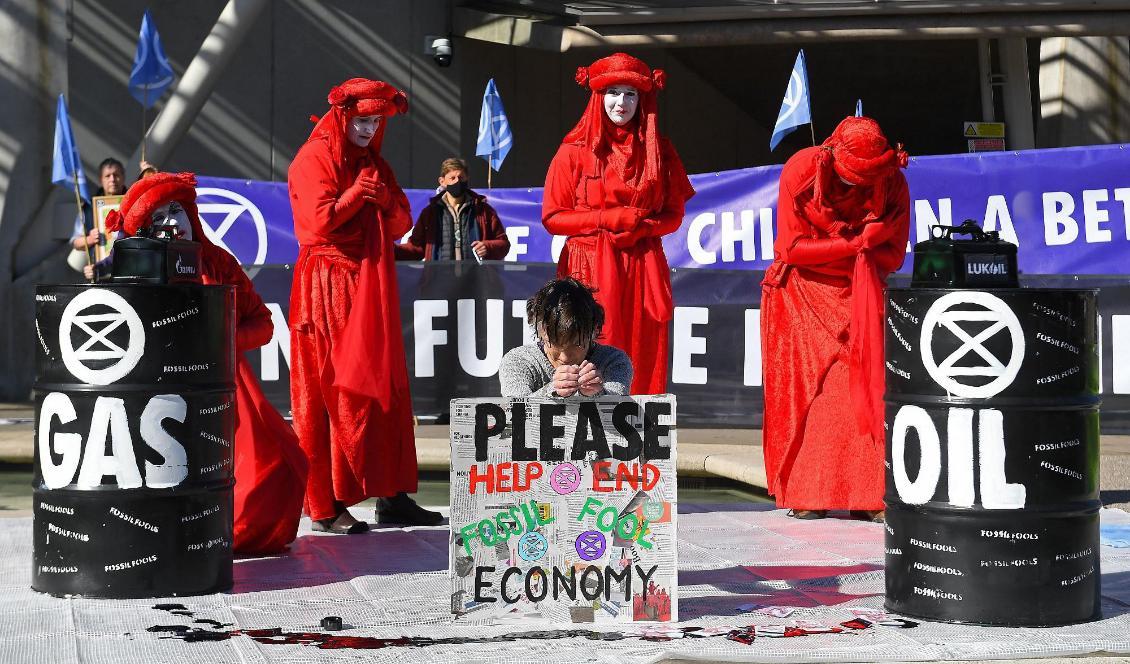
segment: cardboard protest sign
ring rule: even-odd
[[[458,618],[588,623],[628,623],[636,621],[678,621],[676,536],[677,504],[675,397],[663,395],[569,400],[553,398],[452,400],[451,410],[451,534],[450,551],[451,611]]]

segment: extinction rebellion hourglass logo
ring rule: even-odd
[[[929,375],[939,385],[955,396],[967,398],[992,398],[1010,385],[1015,379],[1023,361],[1025,349],[1023,331],[1015,314],[1005,302],[990,293],[970,291],[949,293],[936,300],[924,317],[920,344],[924,365]],[[933,347],[936,333],[952,335],[962,344],[938,363]],[[1010,349],[998,356],[997,340],[1007,334]]]
[[[79,380],[92,385],[109,385],[130,373],[141,359],[145,345],[145,333],[143,324],[133,307],[121,296],[110,290],[97,288],[86,290],[68,303],[60,319],[59,334],[61,359],[68,370]]]

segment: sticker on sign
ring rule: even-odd
[[[1004,138],[978,138],[978,139],[968,139],[968,152],[972,153],[998,151],[1004,151],[1006,148]]]
[[[963,122],[963,135],[968,138],[1005,138],[1005,123],[997,122],[967,122]]]

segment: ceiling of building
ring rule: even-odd
[[[549,2],[545,0],[467,0],[457,3],[453,20],[456,35],[499,43],[562,51],[574,48],[613,46],[698,46],[734,43],[773,43],[789,41],[831,41],[881,39],[945,39],[987,36],[1044,36],[1096,34],[1117,35],[1130,33],[1130,10],[1126,1],[1104,0],[978,0],[660,0]]]

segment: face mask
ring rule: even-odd
[[[380,125],[381,120],[381,116],[377,115],[369,116],[356,116],[350,119],[346,129],[347,139],[353,144],[359,147],[367,147],[372,140]]]
[[[184,240],[193,240],[192,227],[186,213],[180,203],[173,201],[154,210],[151,216],[153,229],[170,229],[177,236]]]
[[[461,180],[454,183],[446,185],[445,190],[449,195],[456,199],[462,198],[467,190],[467,182]]]
[[[605,91],[603,96],[604,108],[610,120],[617,126],[622,126],[630,122],[635,115],[638,107],[639,99],[638,91],[635,87],[626,85],[618,85],[610,88]]]

